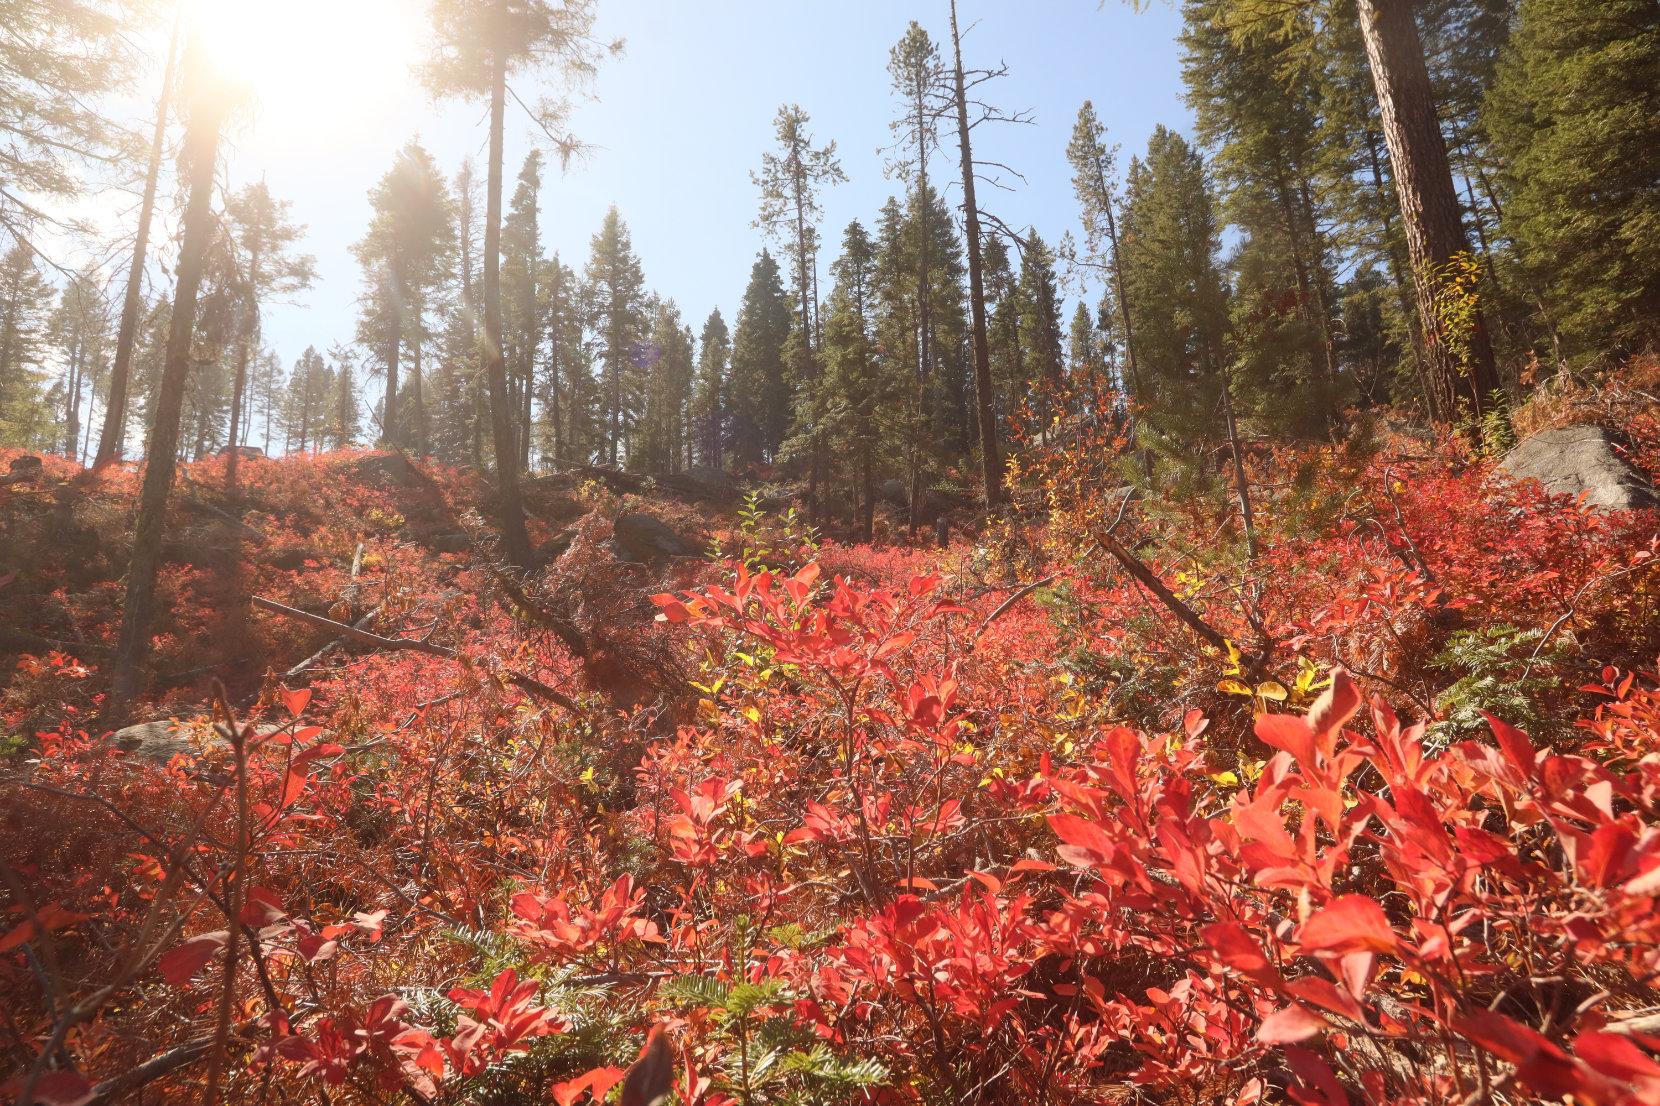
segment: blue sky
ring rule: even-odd
[[[580,267],[606,208],[615,202],[629,227],[650,287],[675,301],[694,328],[718,305],[730,323],[762,236],[752,226],[758,199],[749,175],[771,140],[772,119],[780,103],[797,102],[810,114],[819,141],[834,140],[849,180],[826,195],[822,233],[828,248],[855,216],[869,222],[898,184],[883,174],[893,103],[885,68],[889,48],[915,17],[943,44],[949,28],[945,1],[829,0],[602,0],[600,34],[627,39],[626,53],[607,62],[573,118],[576,131],[596,148],[584,163],[549,175],[541,198],[546,246]],[[408,57],[420,51],[420,0],[334,0],[334,7],[364,3],[400,13],[406,24],[396,34],[363,36],[349,46],[373,59],[366,65],[346,66],[325,55],[298,65],[309,94],[284,102],[275,90],[232,136],[226,170],[232,183],[263,177],[307,228],[306,249],[317,257],[320,279],[313,289],[266,311],[266,340],[290,364],[308,343],[322,349],[352,337],[360,275],[348,249],[368,221],[367,193],[405,140],[418,136],[450,171],[467,155],[483,163],[483,104],[431,104],[405,73]],[[1011,164],[1028,177],[1011,192],[982,192],[981,203],[1015,226],[1032,225],[1051,242],[1077,223],[1064,149],[1078,105],[1090,98],[1127,161],[1158,122],[1186,130],[1190,115],[1181,101],[1176,11],[1162,4],[1139,12],[1111,0],[1032,0],[1026,3],[962,0],[967,65],[1005,62],[1011,75],[989,90],[998,103],[1033,112],[1034,125],[981,128],[977,153]],[[535,133],[522,116],[509,115],[509,184]]]

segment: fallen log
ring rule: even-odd
[[[254,606],[266,611],[303,622],[336,633],[336,641],[347,641],[372,649],[418,652],[450,660],[465,661],[469,660],[454,649],[420,639],[382,636],[353,625],[340,622],[255,595],[251,600]],[[511,669],[503,669],[502,674],[508,682],[533,696],[553,703],[574,714],[581,715],[583,710],[575,700],[534,677]]]

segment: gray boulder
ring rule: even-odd
[[[166,764],[176,754],[196,755],[209,744],[222,743],[209,727],[172,719],[130,725],[112,734],[112,743],[119,749],[131,756],[158,764]]]
[[[1648,478],[1620,455],[1609,431],[1595,425],[1575,425],[1542,431],[1530,436],[1511,450],[1500,464],[1501,470],[1517,480],[1535,479],[1550,493],[1577,496],[1584,492],[1586,506],[1604,509],[1628,509],[1660,506],[1660,500]]]
[[[877,498],[882,501],[900,507],[905,507],[909,505],[909,491],[904,481],[896,478],[890,478],[879,483],[875,489]]]
[[[700,550],[696,545],[684,539],[665,523],[655,517],[640,513],[627,513],[618,517],[614,524],[612,544],[614,552],[619,560],[640,563],[650,563],[678,557],[699,556]]]

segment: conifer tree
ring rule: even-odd
[[[1581,356],[1620,347],[1631,349],[1660,336],[1660,106],[1660,8],[1648,0],[1521,0],[1517,26],[1487,101],[1485,120],[1503,164],[1505,229],[1560,326],[1571,354]]]
[[[859,527],[865,541],[873,541],[876,475],[881,456],[885,416],[896,410],[895,379],[884,371],[874,342],[873,315],[876,304],[876,248],[863,226],[856,219],[844,231],[841,254],[831,268],[836,278],[825,337],[824,411],[832,456],[846,459],[855,484]]]
[[[724,463],[724,447],[728,426],[727,383],[732,344],[727,326],[717,307],[711,311],[703,326],[698,343],[697,367],[690,417],[697,464],[720,470]]]
[[[635,360],[644,339],[645,315],[644,277],[627,228],[614,205],[609,209],[599,231],[592,237],[590,258],[585,273],[586,291],[596,359],[602,367],[600,387],[603,398],[604,453],[606,462],[615,468],[626,456],[639,398],[634,389],[637,379]]]
[[[1032,429],[1045,434],[1064,413],[1056,404],[1061,397],[1064,380],[1063,329],[1058,281],[1052,251],[1038,235],[1033,233],[1027,239],[1021,252],[1020,299],[1022,314],[1020,328],[1024,344],[1022,355],[1027,377],[1023,383],[1036,398],[1038,421]]]
[[[929,188],[929,157],[938,145],[938,121],[943,109],[943,71],[936,46],[923,28],[914,20],[890,53],[888,70],[900,112],[890,125],[896,138],[894,167],[911,185],[914,210],[926,211]],[[915,379],[910,436],[910,531],[914,536],[920,524],[923,505],[925,436],[929,428],[928,390],[932,365],[930,304],[931,264],[926,233],[919,238],[914,254],[915,306]]]
[[[235,489],[239,447],[246,436],[247,422],[244,410],[250,361],[259,344],[260,301],[267,295],[286,295],[310,286],[316,274],[312,257],[291,252],[305,229],[288,220],[288,202],[275,200],[262,180],[248,186],[227,201],[228,227],[241,294],[234,374],[230,404],[226,477],[228,487]]]
[[[434,53],[424,73],[428,86],[437,96],[489,97],[489,137],[482,270],[484,373],[489,395],[504,550],[509,561],[522,567],[529,564],[531,550],[524,518],[503,347],[500,283],[500,248],[506,107],[509,76],[519,71],[553,71],[569,80],[591,76],[604,49],[591,35],[595,12],[594,0],[484,0],[435,0],[431,7]],[[546,131],[557,119],[538,120]]]
[[[1161,126],[1151,136],[1145,161],[1132,159],[1122,223],[1126,294],[1131,297],[1142,374],[1148,393],[1142,398],[1159,433],[1185,440],[1202,439],[1212,431],[1212,414],[1217,407],[1227,308],[1225,288],[1217,260],[1220,230],[1202,159],[1181,136]]]
[[[0,440],[27,446],[38,444],[34,439],[42,422],[43,388],[46,376],[45,356],[53,289],[39,271],[32,249],[19,240],[0,259]]]
[[[546,287],[539,221],[539,194],[541,189],[543,158],[539,150],[531,150],[522,165],[502,231],[502,337],[520,466],[530,468],[532,412],[538,361],[544,340]]]
[[[79,459],[82,451],[82,403],[85,398],[89,410],[97,391],[102,387],[109,365],[111,331],[108,304],[99,283],[98,273],[89,267],[71,275],[64,287],[50,323],[50,336],[63,368],[64,407],[62,453],[72,459]]]
[[[733,335],[728,409],[731,429],[731,459],[740,466],[774,461],[787,431],[790,404],[784,349],[791,329],[791,310],[778,265],[770,253],[763,249],[753,266],[737,316]]]
[[[430,154],[413,140],[399,151],[392,166],[370,193],[371,222],[364,236],[353,248],[369,286],[361,302],[359,341],[380,353],[386,378],[380,438],[388,444],[412,444],[418,453],[426,453],[428,420],[422,386],[422,357],[427,331],[426,316],[430,303],[449,273],[455,246],[455,224],[448,187]],[[411,411],[400,412],[402,354],[407,348],[414,357],[408,383]]]
[[[796,385],[810,396],[817,377],[818,323],[816,319],[818,224],[821,209],[820,190],[846,178],[835,155],[835,142],[816,148],[808,128],[810,119],[798,105],[781,106],[774,120],[777,151],[764,153],[761,172],[751,174],[762,195],[757,225],[771,238],[781,239],[791,260],[798,310],[791,362]],[[797,407],[798,433],[809,467],[808,511],[815,514],[822,458],[817,418],[810,403]]]
[[[148,652],[167,503],[176,471],[181,408],[190,369],[198,290],[213,235],[211,203],[224,112],[230,107],[228,90],[212,78],[202,43],[195,40],[186,52],[186,69],[190,72],[186,128],[181,155],[185,202],[165,357],[156,391],[143,480],[126,583],[122,622],[110,667],[111,687],[104,711],[106,723],[122,723],[139,689],[139,669]]]

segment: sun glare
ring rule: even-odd
[[[372,118],[375,108],[409,94],[413,81],[411,69],[419,60],[426,22],[424,0],[196,0],[191,11],[208,56],[229,80],[247,92],[253,104],[255,131],[261,135],[280,138],[302,133],[312,138],[341,130],[348,121],[360,125]]]

